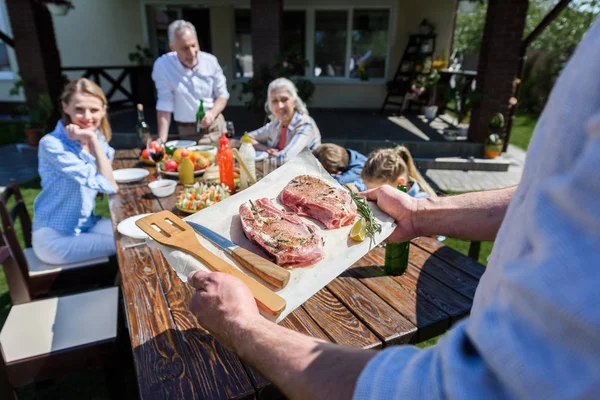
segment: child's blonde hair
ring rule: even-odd
[[[407,181],[417,182],[421,188],[432,197],[437,197],[435,192],[422,176],[416,167],[409,151],[405,146],[398,146],[394,148],[380,149],[375,151],[370,154],[362,169],[361,176],[364,181],[375,181],[396,182],[400,176],[407,178]]]
[[[321,145],[314,150],[313,154],[330,174],[334,174],[345,171],[349,164],[349,157],[348,152],[344,147],[331,143],[327,143]]]

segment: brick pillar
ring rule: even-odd
[[[490,117],[499,111],[508,117],[508,103],[512,93],[512,82],[518,75],[519,58],[528,6],[528,0],[489,0],[486,20],[480,54],[477,81],[477,91],[481,94],[481,98],[474,106],[468,136],[469,140],[480,143],[484,142],[488,135],[488,124]]]
[[[277,57],[281,51],[281,36],[283,5],[283,0],[251,0],[251,24],[252,38],[253,70],[255,75],[265,68],[271,68],[277,62]]]
[[[37,107],[39,94],[47,93],[56,105],[63,86],[60,57],[57,47],[52,18],[46,7],[34,0],[5,0],[14,38],[15,51],[19,69],[19,74],[23,82],[26,100],[29,107]]]

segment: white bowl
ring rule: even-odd
[[[162,180],[157,180],[150,183],[148,185],[154,195],[158,197],[165,197],[173,194],[177,185],[177,181],[168,179],[160,179]]]

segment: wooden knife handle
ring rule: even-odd
[[[250,277],[219,257],[210,252],[199,243],[196,245],[179,247],[195,257],[203,263],[209,268],[214,271],[226,273],[234,276],[243,281],[248,287],[252,293],[257,303],[257,306],[272,315],[279,315],[286,306],[286,301],[281,297],[262,284]]]
[[[259,256],[241,247],[237,247],[232,252],[232,257],[247,269],[254,273],[267,282],[278,288],[282,288],[286,286],[290,278],[290,271],[279,266],[262,257]]]

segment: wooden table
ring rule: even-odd
[[[119,193],[110,197],[110,207],[115,234],[122,283],[125,311],[141,399],[187,398],[275,398],[279,392],[265,378],[223,347],[201,327],[188,307],[193,292],[189,285],[183,283],[169,266],[160,251],[143,246],[123,250],[122,246],[137,242],[116,232],[116,224],[129,216],[169,209],[176,213],[175,196],[157,198],[148,190],[147,179],[143,182],[120,185]],[[373,250],[281,322],[285,327],[336,343],[357,347],[380,349],[391,345],[420,342],[444,332],[456,321],[469,313],[477,284],[484,270],[484,266],[430,238],[421,238],[411,241],[410,264],[406,273],[398,277],[387,276],[383,271],[384,251],[381,247]],[[145,167],[137,158],[137,150],[119,150],[115,156],[114,168]]]

